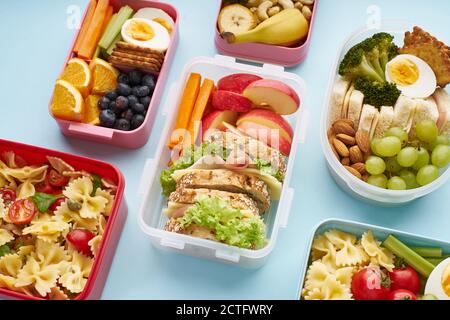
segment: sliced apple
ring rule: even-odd
[[[265,109],[254,109],[240,116],[236,123],[238,126],[245,122],[249,122],[256,123],[262,125],[271,129],[280,130],[280,135],[290,143],[292,143],[294,133],[292,128],[290,125],[283,117],[271,110]]]
[[[252,83],[259,80],[262,80],[262,78],[256,75],[250,74],[238,73],[240,74],[233,74],[225,77],[219,80],[217,86],[218,90],[230,91],[235,93],[242,94],[247,87]]]
[[[213,108],[220,110],[228,110],[236,112],[246,112],[251,110],[252,106],[252,102],[247,98],[240,94],[229,91],[217,90],[213,95],[212,100],[212,104]]]
[[[216,129],[222,131],[226,131],[226,126],[225,128],[224,122],[235,126],[238,116],[239,115],[235,112],[227,110],[223,111],[219,110],[214,110],[205,116],[202,121],[202,132],[204,137],[206,132],[210,129]]]
[[[295,90],[281,81],[273,80],[258,80],[248,85],[248,87],[244,90],[243,95],[256,105],[269,106],[277,113],[281,115],[289,115],[295,113],[300,106],[300,99]]]

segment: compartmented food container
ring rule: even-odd
[[[322,235],[328,231],[333,230],[341,231],[356,236],[359,240],[365,232],[372,231],[374,239],[380,243],[390,236],[394,237],[399,241],[408,247],[418,251],[423,255],[419,250],[425,250],[431,248],[440,248],[444,257],[436,260],[448,261],[444,259],[450,251],[450,243],[445,241],[434,239],[383,227],[351,221],[338,219],[331,219],[321,222],[313,231],[311,237],[307,245],[307,250],[304,256],[302,271],[298,291],[298,297],[302,297],[302,292],[304,288],[306,275],[311,262],[311,255],[313,244],[315,238]],[[422,285],[424,294],[433,294],[432,292],[437,290],[437,286]],[[439,261],[433,261],[434,271],[429,275],[439,281],[440,277],[435,278],[433,274],[439,267]],[[446,296],[442,296],[438,299],[442,299]],[[450,299],[450,297],[445,298]]]
[[[146,144],[148,140],[156,113],[161,100],[167,79],[178,43],[179,33],[178,27],[179,23],[178,11],[172,5],[157,1],[139,0],[110,0],[109,4],[113,9],[113,13],[117,13],[122,8],[127,6],[136,11],[143,8],[153,8],[163,10],[173,20],[174,24],[171,28],[170,43],[163,60],[159,62],[158,72],[144,69],[144,73],[149,73],[153,75],[157,78],[156,85],[152,94],[150,103],[144,115],[145,119],[136,129],[132,128],[124,131],[113,128],[105,127],[60,119],[51,114],[58,124],[63,134],[67,136],[92,141],[114,145],[126,148],[139,148]],[[74,51],[78,37],[81,35],[82,28],[75,38],[65,63],[63,70],[71,58],[77,57]],[[82,26],[87,21],[94,2],[91,1],[87,9],[81,24]],[[115,67],[121,72],[128,72],[135,68],[128,65],[119,65]],[[145,58],[140,61],[150,61]],[[131,49],[140,50],[135,47]]]
[[[215,34],[215,44],[219,53],[235,57],[241,59],[255,62],[275,64],[287,67],[291,67],[301,63],[306,59],[310,44],[319,0],[311,1],[304,1],[296,0],[294,4],[303,6],[303,2],[308,4],[308,6],[312,8],[309,23],[308,34],[304,39],[294,45],[289,46],[275,45],[253,42],[231,44],[221,37],[218,25],[216,23]],[[224,1],[221,1],[218,10],[219,12],[217,20],[218,21],[220,15],[220,11],[224,5]],[[249,2],[256,2],[261,4],[268,1],[257,1],[249,0]],[[253,13],[257,15],[256,6],[254,9]],[[280,4],[272,6],[283,8]],[[266,9],[266,13],[270,10],[270,9]],[[293,2],[289,0],[287,2]]]
[[[7,152],[13,152],[17,156],[16,160],[21,158],[29,165],[37,165],[48,162],[47,156],[59,158],[66,162],[77,170],[96,174],[113,184],[117,187],[112,207],[105,226],[100,244],[90,272],[83,290],[79,293],[73,296],[72,299],[79,300],[91,300],[100,299],[102,294],[121,234],[124,225],[126,220],[128,210],[124,194],[125,181],[123,176],[119,169],[112,165],[101,161],[34,146],[4,140],[0,140],[0,154]],[[5,288],[0,288],[0,296],[7,299],[16,299],[39,300],[44,299],[37,296],[32,296],[19,292],[12,291]]]
[[[140,227],[150,238],[153,245],[158,248],[170,250],[184,254],[248,268],[256,268],[263,265],[274,247],[280,228],[286,228],[295,191],[292,185],[291,178],[299,145],[303,138],[307,116],[307,111],[303,104],[306,91],[305,84],[299,76],[284,71],[283,67],[266,64],[260,67],[237,63],[234,58],[223,56],[217,56],[213,58],[200,57],[193,60],[186,65],[179,82],[173,84],[169,95],[172,99],[168,101],[163,110],[163,114],[166,124],[161,136],[160,143],[156,151],[155,158],[147,160],[142,177],[139,190],[142,198],[138,220]],[[198,73],[209,79],[216,81],[228,75],[240,73],[257,75],[270,80],[277,80],[282,81],[296,91],[302,100],[301,108],[294,114],[284,118],[292,127],[294,132],[291,151],[287,163],[287,167],[284,182],[282,186],[281,197],[279,201],[273,201],[263,217],[266,227],[266,234],[267,244],[261,249],[251,250],[228,245],[223,243],[167,231],[164,228],[168,220],[162,209],[167,205],[167,199],[162,194],[162,190],[159,179],[162,170],[166,169],[172,155],[167,145],[173,131],[185,83],[191,73]]]
[[[403,190],[388,190],[371,185],[357,178],[346,169],[337,158],[335,152],[330,145],[328,135],[333,122],[332,107],[333,91],[336,81],[339,76],[339,66],[345,55],[351,47],[370,37],[379,32],[386,32],[394,36],[394,43],[401,47],[403,44],[403,39],[406,31],[412,31],[415,25],[404,22],[395,20],[386,20],[381,22],[380,29],[372,29],[364,28],[357,31],[346,40],[339,51],[334,64],[331,70],[328,88],[322,112],[320,133],[322,147],[327,163],[331,175],[338,185],[348,193],[358,199],[374,204],[384,206],[393,206],[402,205],[424,196],[440,188],[450,177],[450,171],[445,168],[441,169],[439,178],[424,186],[413,189]]]

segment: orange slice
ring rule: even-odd
[[[88,65],[84,60],[77,58],[72,58],[68,63],[60,78],[60,79],[64,80],[68,82],[77,88],[83,96],[87,96],[89,94],[91,81],[91,72]]]
[[[71,84],[64,80],[57,80],[55,86],[53,99],[51,105],[51,111],[54,116],[60,119],[74,121],[82,121],[84,114],[84,103],[83,98],[79,91]]]
[[[95,125],[99,125],[100,123],[99,117],[100,113],[100,110],[98,106],[98,103],[101,98],[101,96],[97,95],[89,95],[85,100],[85,109],[83,122],[88,124]]]
[[[101,94],[101,95],[105,94],[109,91],[115,90],[117,86],[117,78],[119,74],[118,70],[114,68],[111,64],[99,58],[94,58],[91,62],[89,66],[91,70],[93,77],[93,82],[92,93],[95,94]]]

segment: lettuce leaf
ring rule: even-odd
[[[278,181],[283,182],[284,178],[282,173],[278,170],[274,169],[269,162],[258,158],[255,162],[256,166],[261,172],[271,176],[275,177]]]
[[[230,245],[248,249],[258,249],[264,247],[266,243],[265,235],[266,231],[265,225],[261,217],[257,216],[246,217],[239,209],[232,208],[228,202],[219,198],[213,198],[205,197],[200,199],[192,206],[187,209],[183,217],[177,219],[183,229],[192,224],[208,228],[214,232],[216,240]]]

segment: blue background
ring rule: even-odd
[[[149,143],[139,150],[127,150],[66,138],[60,134],[58,127],[46,110],[54,83],[60,71],[75,32],[66,27],[68,5],[86,6],[88,0],[74,0],[0,1],[0,111],[0,138],[7,139],[93,157],[116,164],[126,176],[126,198],[129,204],[129,214],[102,297],[108,299],[291,299],[297,298],[297,287],[306,250],[306,244],[315,225],[325,219],[333,217],[350,219],[384,226],[450,241],[449,224],[450,184],[429,196],[401,208],[389,209],[368,205],[351,198],[336,186],[327,171],[319,140],[319,121],[329,77],[329,70],[344,39],[355,30],[365,25],[368,16],[366,11],[371,4],[379,5],[382,19],[405,19],[424,26],[444,41],[450,44],[450,29],[448,23],[449,1],[397,0],[320,0],[309,56],[303,64],[290,70],[302,76],[308,84],[309,94],[307,101],[310,114],[306,143],[300,146],[296,161],[293,180],[296,191],[288,228],[281,230],[276,247],[266,266],[258,270],[247,270],[170,253],[160,252],[152,247],[148,238],[138,227],[137,216],[140,201],[137,188],[145,160],[153,156],[162,129],[161,110],[167,95],[166,90]],[[184,64],[192,58],[200,55],[213,56],[216,52],[213,40],[215,21],[219,0],[164,0],[177,7],[181,15],[180,42],[170,74],[168,85],[179,78]]]

